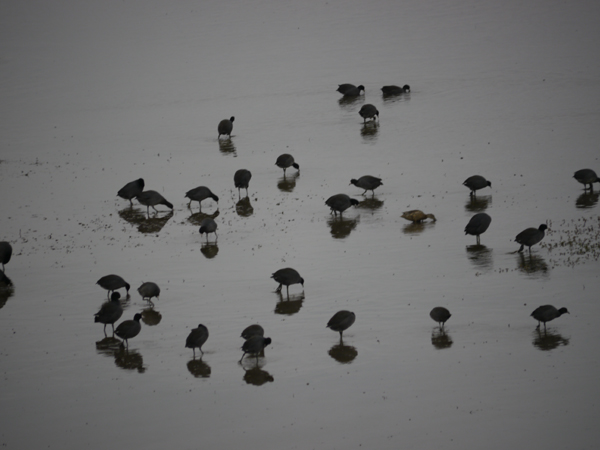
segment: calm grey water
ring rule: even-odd
[[[127,2],[64,2],[3,2],[0,6],[1,240],[10,241],[15,251],[6,271],[15,289],[0,291],[0,348],[2,400],[0,443],[7,448],[231,448],[241,445],[267,449],[410,448],[597,448],[600,442],[596,428],[599,363],[597,357],[600,218],[597,193],[587,195],[571,175],[585,166],[598,171],[600,67],[596,48],[600,38],[598,2],[389,1]],[[107,296],[94,282],[110,272],[122,275],[133,287],[122,320],[143,312],[142,331],[124,352],[107,342],[93,316]],[[144,207],[115,197],[119,187],[140,177],[175,205],[172,214],[163,206],[148,218]],[[204,184],[220,197],[219,204],[206,199],[201,210],[218,221],[218,241],[200,236],[197,202],[188,210],[184,192]],[[242,328],[259,322],[273,341],[260,359],[248,358],[239,364]],[[531,253],[517,254],[516,233],[548,222],[551,232]],[[297,269],[307,282],[290,287],[290,299],[276,293],[271,273],[288,265]],[[193,361],[184,339],[201,322],[211,331],[203,358]],[[530,313],[541,304],[564,306],[571,312],[538,331]],[[480,245],[462,231],[471,216],[484,210],[494,218]],[[324,326],[340,308],[354,311],[358,317],[343,339]],[[362,201],[336,221],[323,202],[339,192]],[[384,179],[373,199],[348,182],[367,173]],[[232,175],[242,167],[253,172],[248,198],[240,203]],[[135,291],[143,281],[155,281],[163,290],[153,309]],[[493,181],[473,202],[462,182],[474,173]],[[410,208],[436,214],[437,222],[413,226],[399,216]],[[366,94],[348,103],[335,91],[339,83],[365,84]],[[434,306],[445,306],[453,313],[442,334],[427,315]],[[284,174],[273,164],[280,153],[292,153],[302,169]],[[389,84],[411,84],[411,94],[384,100],[380,87]],[[380,124],[364,124],[357,111],[367,102],[380,110]],[[235,115],[232,140],[216,140],[219,120]]]

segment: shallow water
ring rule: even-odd
[[[107,444],[150,448],[261,446],[265,448],[504,448],[508,447],[596,448],[597,384],[600,368],[595,356],[600,216],[597,193],[587,195],[571,175],[582,167],[598,170],[600,63],[592,57],[600,34],[596,22],[600,6],[586,1],[574,8],[562,3],[428,2],[263,2],[244,5],[233,2],[142,2],[94,5],[71,2],[4,3],[0,17],[2,43],[0,188],[4,198],[0,239],[10,241],[15,251],[6,271],[15,288],[0,292],[0,353],[3,397],[1,443],[8,448],[105,448]],[[94,283],[110,272],[122,275],[133,287],[121,321],[143,312],[142,330],[125,352],[92,321],[107,293]],[[173,213],[162,205],[148,217],[143,206],[115,197],[119,187],[140,177],[175,205]],[[263,357],[240,360],[243,328],[259,322],[273,340]],[[521,230],[548,222],[550,230],[541,244],[519,255],[514,238]],[[570,312],[539,332],[530,314],[541,303],[567,307]],[[279,295],[270,274],[285,266],[295,267],[306,281]],[[463,230],[470,217],[481,210],[493,216],[479,247]],[[201,322],[211,332],[201,360],[184,348],[185,338]],[[358,316],[340,344],[339,335],[324,327],[331,316],[343,308]],[[337,219],[323,203],[341,191],[362,202]],[[188,209],[185,191],[203,184],[221,198]],[[382,177],[384,185],[365,196],[348,181],[366,174]],[[243,167],[253,172],[248,199],[233,187],[233,173]],[[335,90],[339,83],[365,84],[366,95],[346,102]],[[493,181],[472,200],[462,182],[474,173]],[[436,214],[438,221],[414,225],[399,216],[410,208]],[[453,313],[442,334],[428,315],[433,306],[445,306]],[[152,309],[135,290],[146,280],[162,287]],[[284,172],[273,164],[280,153],[293,153],[301,169]],[[218,222],[218,239],[198,234],[200,220],[208,214]],[[357,112],[365,102],[377,106],[381,122],[364,124]],[[380,86],[409,83],[411,94],[383,99]],[[217,123],[235,115],[232,140],[217,139]]]

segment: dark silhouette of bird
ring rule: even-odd
[[[567,308],[563,307],[557,310],[554,306],[550,305],[544,305],[535,309],[531,314],[532,317],[538,321],[538,325],[536,328],[540,328],[541,323],[544,323],[544,329],[546,329],[546,323],[555,319],[566,313],[570,314]]]
[[[600,183],[600,179],[593,170],[589,169],[582,169],[574,172],[574,177],[576,180],[584,185],[584,190],[587,190],[588,183],[591,191],[593,191],[593,183],[597,182]]]
[[[240,195],[240,189],[244,188],[248,197],[248,189],[250,180],[252,176],[251,172],[246,169],[240,169],[235,172],[234,177],[234,183],[236,188],[238,188],[238,195]]]
[[[230,138],[233,127],[233,123],[236,117],[232,116],[231,115],[230,119],[225,119],[219,122],[218,127],[218,134],[219,132],[218,139],[219,139],[221,135],[226,135]]]
[[[292,268],[284,268],[278,270],[271,276],[279,285],[275,292],[281,292],[282,286],[285,285],[286,287],[288,297],[289,295],[289,286],[295,284],[301,284],[304,289],[304,280],[296,270]]]
[[[10,243],[6,241],[1,241],[0,244],[0,261],[2,264],[2,269],[4,273],[5,271],[5,264],[9,264],[8,263],[11,259],[13,249]]]
[[[295,161],[293,156],[289,154],[281,154],[277,159],[275,165],[283,169],[284,173],[284,177],[285,176],[287,168],[292,167],[299,171],[300,167]]]
[[[160,293],[160,288],[156,283],[152,282],[145,282],[137,289],[139,294],[143,297],[141,298],[152,303],[151,299],[155,296],[158,300]]]
[[[351,179],[350,184],[354,185],[364,190],[363,195],[365,195],[368,190],[371,190],[374,196],[374,190],[383,184],[381,179],[370,175],[361,176],[357,181],[357,179]]]
[[[364,119],[364,123],[366,123],[366,120],[369,119],[375,120],[376,117],[379,118],[379,112],[375,106],[371,104],[364,104],[359,111],[359,115]]]
[[[475,235],[477,240],[477,244],[481,243],[480,242],[480,235],[484,233],[488,228],[492,220],[488,214],[484,213],[478,213],[473,216],[468,223],[465,228],[465,234]]]
[[[331,211],[337,216],[337,212],[339,212],[341,217],[343,212],[351,206],[355,206],[359,204],[358,200],[351,198],[345,194],[337,194],[332,196],[326,200],[325,204],[330,207]]]
[[[241,336],[243,338],[246,340],[255,335],[265,336],[264,335],[264,331],[263,327],[257,324],[254,324],[247,327],[242,331]]]
[[[204,219],[203,219],[200,225],[201,225],[199,230],[200,234],[206,233],[207,234],[206,238],[208,243],[208,234],[210,233],[214,233],[217,240],[218,238],[218,234],[216,233],[217,227],[217,223],[211,218],[206,218]]]
[[[476,191],[484,188],[489,186],[491,188],[492,185],[490,181],[486,180],[483,176],[478,175],[474,175],[466,179],[463,184],[471,190],[470,195],[475,197]]]
[[[326,326],[328,328],[334,331],[339,332],[341,341],[343,332],[350,327],[355,321],[356,317],[355,313],[350,311],[344,310],[340,310],[331,317]]]
[[[100,309],[95,315],[94,322],[104,324],[104,333],[106,337],[106,324],[111,324],[114,336],[115,332],[114,323],[122,316],[123,310],[120,301],[120,294],[117,292],[113,292],[110,297],[110,301],[106,302],[102,305]]]
[[[193,356],[195,359],[195,348],[199,348],[200,351],[203,355],[202,345],[208,340],[209,334],[207,327],[200,323],[197,328],[193,329],[187,337],[185,347],[188,348],[192,348],[193,352]]]
[[[219,197],[212,192],[208,187],[204,186],[200,186],[195,188],[188,191],[184,196],[189,199],[188,207],[190,207],[192,201],[198,201],[200,210],[201,210],[201,202],[207,198],[211,198],[218,203]]]
[[[117,195],[122,198],[130,201],[130,205],[133,206],[132,199],[136,198],[140,194],[142,193],[145,185],[145,181],[141,178],[139,179],[128,183],[118,191]]]
[[[121,288],[125,288],[127,292],[127,297],[129,294],[130,284],[126,282],[123,278],[117,275],[111,274],[113,275],[107,275],[98,280],[96,284],[108,291],[107,297],[114,291]]]
[[[258,356],[264,349],[268,345],[273,341],[268,337],[266,338],[260,335],[254,335],[245,341],[241,349],[243,350],[243,354],[239,362],[242,361],[246,353],[251,354],[255,354],[258,361]]]
[[[444,327],[445,322],[451,317],[449,310],[443,307],[434,307],[430,312],[430,317],[436,322],[437,322],[440,328],[443,329]]]
[[[383,86],[381,89],[384,95],[397,95],[406,93],[410,93],[411,87],[407,84],[403,85],[402,87],[394,85]]]
[[[516,236],[515,241],[522,245],[518,251],[518,252],[522,252],[525,246],[529,247],[529,252],[531,252],[531,247],[539,242],[543,239],[545,235],[545,231],[548,227],[544,224],[542,224],[537,228],[529,228],[523,231]]]
[[[140,320],[143,316],[139,313],[137,313],[132,320],[126,320],[120,323],[115,330],[115,334],[121,338],[124,342],[128,348],[128,339],[133,338],[138,335],[141,330]]]
[[[147,207],[147,214],[149,214],[149,206],[153,207],[154,210],[158,212],[158,210],[154,207],[157,205],[162,205],[166,206],[171,209],[173,209],[173,204],[167,201],[161,194],[156,191],[152,190],[148,190],[141,193],[136,197],[139,203]]]

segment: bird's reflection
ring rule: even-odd
[[[369,198],[369,197],[366,198],[357,205],[357,208],[370,210],[374,212],[375,211],[379,209],[383,206],[384,202],[380,200],[373,195],[373,196]]]
[[[388,94],[382,93],[382,98],[384,102],[385,103],[402,102],[411,100],[410,99],[410,92],[406,93],[398,92],[399,93]]]
[[[247,197],[240,199],[236,204],[236,212],[239,216],[244,217],[248,217],[252,215],[254,211],[250,201],[250,199],[247,195]]]
[[[277,292],[278,300],[274,312],[281,315],[292,315],[298,313],[302,306],[305,297],[304,293],[291,295],[284,299],[284,298],[281,292]]]
[[[9,278],[0,270],[0,309],[4,307],[10,297],[14,295],[14,286]]]
[[[231,138],[227,139],[218,139],[219,149],[222,154],[226,155],[230,155],[235,157],[237,156],[236,149],[236,148]]]
[[[142,320],[146,326],[154,326],[158,325],[161,321],[162,317],[161,313],[157,311],[152,307],[144,309],[141,313],[142,315]]]
[[[352,219],[344,217],[340,215],[339,217],[333,216],[327,220],[327,224],[330,228],[331,234],[333,238],[338,239],[342,239],[347,237],[356,227],[359,222],[359,217],[354,218]]]
[[[432,332],[431,338],[431,342],[435,349],[441,350],[442,349],[448,348],[452,346],[453,342],[450,336],[444,328],[435,327]]]
[[[291,174],[285,175],[278,180],[277,185],[278,189],[283,192],[292,192],[296,185],[296,179],[300,176],[300,172],[296,172]]]
[[[338,362],[342,364],[348,364],[352,362],[356,358],[357,354],[356,348],[352,346],[345,345],[341,339],[339,343],[331,347],[328,352],[329,356]]]
[[[491,194],[486,196],[469,196],[468,200],[465,205],[465,210],[472,212],[482,212],[486,210],[490,206],[492,202],[492,198]]]
[[[402,229],[403,233],[408,235],[415,234],[419,234],[430,228],[435,227],[436,222],[424,222],[418,223],[412,222],[404,225]]]
[[[473,245],[466,246],[467,255],[470,261],[475,267],[483,269],[490,269],[492,266],[492,250],[484,245],[478,244]]]
[[[211,374],[211,367],[201,359],[194,359],[190,360],[187,364],[188,371],[196,378],[209,378]]]
[[[106,337],[101,340],[96,342],[96,349],[98,354],[114,358],[116,366],[126,370],[136,370],[140,373],[144,373],[146,369],[143,364],[143,359],[140,353],[135,350],[130,350],[121,346],[121,341],[114,337]]]
[[[122,369],[131,371],[135,370],[139,373],[144,373],[146,370],[143,363],[143,358],[141,354],[136,350],[130,350],[126,348],[119,348],[114,354],[116,366]]]
[[[121,218],[130,224],[137,227],[138,231],[145,234],[159,232],[173,215],[173,210],[171,210],[167,213],[161,216],[162,213],[155,212],[150,216],[146,216],[140,209],[129,207],[119,211],[118,213]]]
[[[218,254],[219,250],[219,248],[217,243],[216,241],[214,242],[204,242],[201,244],[201,248],[200,250],[203,255],[208,259],[213,259]]]
[[[346,110],[351,111],[355,111],[356,108],[353,106],[364,101],[364,96],[358,95],[360,96],[343,96],[337,100],[340,107]]]
[[[199,212],[191,214],[187,219],[188,222],[196,226],[201,226],[201,222],[206,218],[210,218],[214,219],[219,216],[220,212],[218,208],[214,213],[210,214]]]
[[[542,351],[548,351],[553,350],[561,346],[565,346],[569,344],[569,339],[565,338],[558,333],[553,332],[546,329],[542,330],[543,329],[536,328],[533,333],[533,345],[537,348]]]
[[[591,208],[595,206],[598,202],[599,197],[600,193],[596,193],[592,192],[585,192],[578,197],[576,201],[576,207],[582,209]]]
[[[549,268],[547,264],[543,258],[538,255],[530,254],[518,253],[517,260],[519,272],[520,271],[530,276],[535,277],[540,277],[547,276]]]
[[[241,363],[245,373],[243,379],[247,384],[251,384],[256,386],[260,386],[266,383],[274,381],[274,377],[268,372],[262,369],[259,365],[254,358],[251,358],[247,364],[251,364],[255,367],[246,368],[246,364]]]
[[[379,122],[374,120],[364,123],[361,129],[361,135],[364,139],[369,141],[372,140],[376,140],[379,129]]]

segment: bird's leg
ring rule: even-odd
[[[279,287],[277,288],[275,292],[281,292],[282,286],[282,284],[279,284]]]

